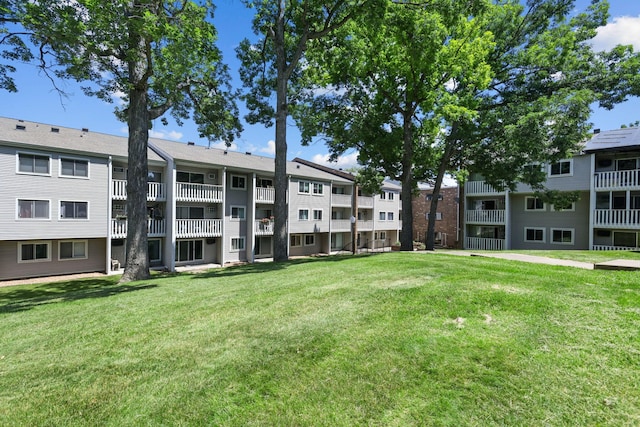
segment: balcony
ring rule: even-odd
[[[470,181],[465,183],[464,190],[466,195],[494,195],[505,194],[505,192],[496,190],[495,188],[488,184],[484,181]]]
[[[147,232],[149,237],[162,237],[166,235],[166,221],[163,219],[147,219]],[[121,239],[127,237],[127,219],[112,219],[111,237]]]
[[[594,227],[603,227],[627,229],[640,229],[640,210],[612,209],[596,209],[594,212]]]
[[[621,246],[599,245],[593,245],[591,250],[598,251],[639,251],[640,247],[627,247]]]
[[[219,185],[201,184],[178,182],[176,185],[176,200],[186,202],[221,203],[223,200],[223,186]]]
[[[336,232],[347,232],[351,231],[351,221],[348,219],[334,219],[336,220],[331,220],[331,231]]]
[[[222,219],[176,219],[176,238],[218,237],[222,235]]]
[[[274,220],[269,220],[265,221],[264,219],[260,219],[255,221],[255,236],[269,236],[274,234]]]
[[[465,240],[465,249],[478,250],[504,250],[505,239],[483,238],[467,237]]]
[[[264,203],[273,204],[275,200],[275,188],[267,188],[257,187],[255,194],[255,199],[257,203]]]
[[[362,196],[358,196],[357,202],[359,208],[372,208],[373,206],[374,198],[372,197]]]
[[[505,224],[505,210],[466,210],[465,213],[465,222],[469,224]]]
[[[351,195],[341,194],[332,194],[331,198],[331,202],[333,206],[340,206],[351,207],[352,201],[352,197]]]
[[[626,170],[622,171],[598,172],[594,174],[594,186],[595,190],[617,190],[640,189],[640,170]]]
[[[147,201],[165,201],[166,199],[165,184],[163,183],[151,182],[147,182]],[[127,180],[122,180],[112,179],[112,198],[115,200],[127,200]]]
[[[374,221],[372,220],[359,220],[356,222],[357,230],[360,231],[372,231],[374,228]]]

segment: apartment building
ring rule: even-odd
[[[459,213],[460,203],[458,187],[456,186],[441,187],[438,196],[438,203],[435,221],[434,236],[434,243],[437,247],[448,248],[454,248],[458,247],[459,237],[459,228],[460,224]],[[433,196],[433,188],[424,186],[412,200],[413,220],[413,237],[414,241],[426,243],[428,224]]]
[[[546,187],[553,190],[578,192],[579,197],[577,201],[566,206],[550,205],[537,198],[530,187],[519,183],[514,191],[498,191],[483,181],[481,176],[473,174],[465,185],[465,207],[464,214],[465,248],[482,250],[531,249],[631,250],[640,248],[640,128],[627,128],[603,132],[598,131],[583,146],[582,151],[574,156],[549,165],[539,165],[547,174]]]
[[[108,272],[121,269],[126,259],[127,211],[127,138],[6,118],[0,118],[0,173],[3,179],[0,190],[4,196],[0,205],[0,280],[97,271]],[[177,267],[195,264],[222,265],[273,257],[274,159],[245,153],[213,149],[191,143],[185,144],[151,138],[149,142],[147,199],[149,255],[152,267],[173,270]],[[287,162],[289,252],[291,256],[325,254],[340,251],[352,240],[355,188],[352,178],[297,162]],[[373,226],[361,240],[368,242],[385,235],[372,233],[390,230],[389,238],[397,238],[399,223],[399,205],[390,203],[385,193],[384,220],[378,211],[373,211],[373,196],[368,217],[378,215],[377,228]],[[392,201],[396,199],[396,189],[390,189]]]

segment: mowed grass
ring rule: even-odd
[[[312,426],[611,425],[640,425],[640,280],[635,272],[592,271],[484,258],[420,253],[388,253],[368,256],[334,257],[232,267],[200,274],[164,276],[122,287],[111,278],[49,284],[0,288],[0,426],[85,426],[203,425],[248,426]]]
[[[509,250],[504,252],[553,258],[570,260],[582,262],[597,263],[620,259],[633,260],[640,260],[640,253],[637,251],[600,251],[578,250]],[[469,250],[469,252],[478,253],[495,253],[495,251],[481,251]]]

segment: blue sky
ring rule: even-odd
[[[20,66],[16,78],[19,91],[14,94],[1,91],[0,116],[75,128],[88,128],[92,131],[126,136],[126,125],[116,119],[113,113],[114,105],[84,95],[76,82],[57,82],[71,96],[61,99],[44,76],[38,74],[35,66]],[[234,49],[243,38],[252,37],[251,28],[252,11],[246,9],[239,0],[218,0],[215,21],[219,36],[218,45],[223,53],[225,62],[230,65],[233,84],[239,86],[238,65]],[[619,43],[634,44],[636,50],[640,49],[640,1],[610,0],[610,17],[608,25],[600,29],[595,45],[599,48],[609,48]],[[275,128],[245,125],[245,129],[241,137],[233,143],[232,149],[273,157]],[[618,128],[622,125],[640,120],[640,100],[634,98],[610,111],[595,110],[591,118],[594,127],[604,130]],[[322,163],[328,158],[328,150],[320,141],[307,147],[300,146],[298,133],[291,121],[288,130],[288,158],[300,157]],[[171,119],[168,126],[164,126],[157,120],[152,131],[154,136],[184,142],[193,141],[199,144],[209,144],[199,138],[194,124],[188,121],[180,128]],[[355,165],[356,153],[348,153],[332,167],[346,168]],[[591,0],[577,0],[577,10],[583,10]]]

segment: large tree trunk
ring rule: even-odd
[[[148,168],[147,155],[149,120],[148,113],[147,77],[146,44],[144,38],[130,28],[130,38],[131,46],[137,47],[138,51],[136,58],[129,61],[128,67],[132,84],[129,94],[128,125],[128,166],[127,189],[127,225],[126,258],[125,270],[120,283],[150,278],[147,236],[147,208],[146,204]]]
[[[279,262],[288,260],[288,244],[287,221],[288,208],[286,199],[288,182],[286,170],[287,154],[286,128],[287,108],[287,82],[284,31],[284,16],[285,4],[280,0],[280,8],[275,31],[275,38],[277,70],[276,109],[275,132],[275,167],[274,236],[274,261]]]
[[[402,190],[402,227],[400,237],[401,251],[413,251],[413,213],[412,208],[413,176],[412,172],[413,162],[413,129],[411,121],[412,115],[407,113],[404,118],[403,135],[402,178],[401,176]]]

